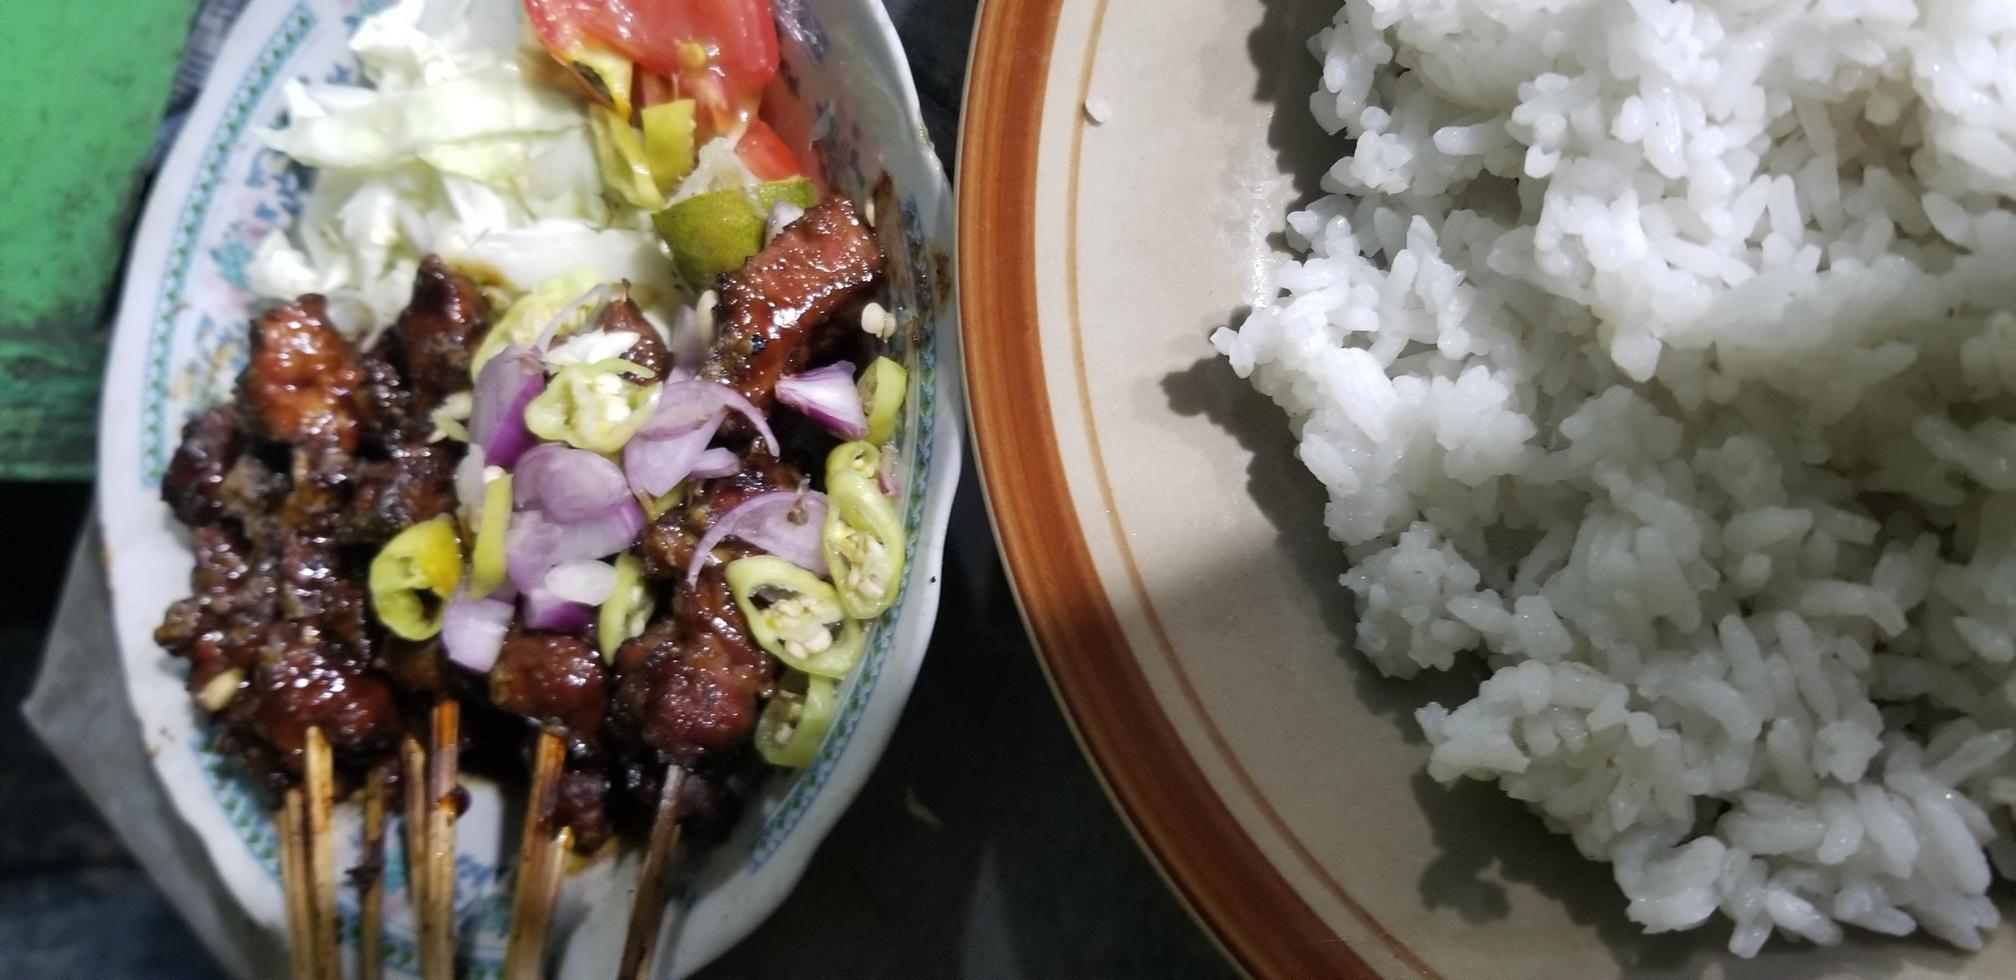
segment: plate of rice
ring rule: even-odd
[[[1005,560],[1057,694],[1117,804],[1175,887],[1244,971],[1277,976],[1948,976],[2016,974],[2016,931],[2004,923],[2016,850],[2016,307],[2016,12],[1994,1],[1844,3],[1239,0],[988,0],[973,51],[958,180],[965,355],[977,455]]]

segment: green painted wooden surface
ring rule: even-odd
[[[0,0],[0,106],[0,479],[76,479],[91,475],[99,383],[120,265],[145,159],[151,147],[197,0]]]

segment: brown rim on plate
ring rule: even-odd
[[[1253,840],[1205,775],[1158,700],[1129,645],[1085,542],[1053,430],[1037,318],[1035,201],[1044,98],[1063,0],[987,0],[981,5],[966,84],[957,179],[961,310],[968,396],[980,474],[1003,558],[1048,677],[1078,738],[1132,829],[1192,911],[1204,921],[1239,968],[1260,976],[1377,976],[1376,972],[1303,898]],[[1146,597],[1123,535],[1121,554],[1161,651],[1220,756],[1230,765],[1256,808],[1321,883],[1401,965],[1425,977],[1434,972],[1317,865],[1239,766],[1194,694]],[[1079,151],[1085,120],[1077,119],[1071,148],[1068,280],[1078,398],[1088,399],[1084,359],[1077,347],[1076,215]],[[1087,96],[1106,0],[1098,0],[1077,89],[1080,104]],[[1111,487],[1101,465],[1099,485],[1111,514]]]

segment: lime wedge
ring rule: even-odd
[[[694,290],[707,288],[717,275],[736,270],[761,248],[765,222],[772,207],[781,201],[808,208],[816,204],[816,191],[809,178],[798,177],[746,187],[717,190],[686,198],[654,214],[654,227],[672,250],[675,268]]]

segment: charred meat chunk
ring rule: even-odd
[[[240,559],[226,557],[222,550],[206,553],[205,535],[197,535],[197,595],[209,615],[215,616],[223,655],[230,664],[248,670],[256,666],[265,626],[280,617],[281,576],[278,549],[254,547]],[[228,574],[232,576],[230,587],[206,588],[202,580],[214,574],[219,579]],[[234,570],[225,564],[235,560],[240,562]]]
[[[883,269],[883,256],[871,233],[846,199],[833,197],[808,210],[737,271],[720,277],[716,317],[720,333],[701,376],[727,383],[764,410],[771,405],[777,378],[802,368],[809,358],[808,335],[839,307],[875,281]]]
[[[736,472],[707,481],[697,497],[711,522],[755,496],[776,491],[797,491],[807,482],[804,472],[795,465],[758,452],[745,455],[741,461],[741,466]]]
[[[417,641],[407,640],[387,632],[378,642],[376,666],[386,674],[401,691],[429,694],[448,693],[452,682],[451,668],[437,640]]]
[[[277,752],[287,769],[299,772],[307,729],[319,726],[339,758],[362,760],[392,747],[401,729],[400,718],[391,688],[380,675],[346,664],[341,656],[334,656],[323,631],[312,624],[281,620],[268,625],[251,691],[257,702],[252,718],[257,735]]]
[[[663,379],[673,364],[673,359],[658,331],[643,315],[627,293],[604,305],[598,316],[597,325],[604,333],[631,332],[639,337],[639,341],[621,356],[625,359],[649,369],[657,379]]]
[[[443,514],[453,513],[457,505],[454,477],[456,451],[443,443],[419,443],[392,445],[384,459],[360,461],[355,470],[352,495],[337,531],[343,543],[377,547],[405,528]]]
[[[423,420],[449,396],[471,387],[470,362],[488,329],[488,306],[480,291],[470,279],[449,270],[437,256],[429,256],[419,265],[411,301],[383,342],[388,358],[404,378],[410,393],[412,414]]]
[[[690,637],[654,649],[640,671],[625,676],[619,690],[619,710],[633,718],[643,744],[668,761],[684,766],[699,766],[736,751],[752,730],[757,714],[757,697],[769,684],[767,665],[742,659],[734,645],[712,637]]]
[[[564,730],[573,748],[581,752],[595,747],[610,697],[609,671],[593,645],[578,637],[555,633],[524,631],[508,636],[490,673],[490,698],[500,708]]]
[[[366,379],[360,393],[367,423],[366,441],[376,448],[391,446],[402,442],[424,440],[432,430],[431,420],[424,415],[416,415],[413,410],[412,397],[397,367],[385,355],[386,342],[381,340],[380,347],[361,352],[358,361]]]
[[[360,667],[369,659],[369,613],[361,576],[346,565],[335,541],[327,537],[290,531],[281,537],[279,614],[287,620],[318,625],[331,643],[330,654]]]
[[[349,503],[350,485],[356,462],[353,456],[332,446],[311,443],[295,447],[289,468],[288,489],[280,508],[279,525],[286,530],[329,536],[333,534]]]
[[[285,474],[273,470],[255,453],[245,453],[239,457],[225,476],[221,492],[224,515],[235,522],[255,544],[264,539],[267,531],[277,522],[279,513],[289,495],[289,481]]]
[[[234,666],[223,629],[241,580],[246,576],[246,564],[230,531],[214,524],[196,528],[196,570],[189,574],[195,593],[170,605],[153,635],[153,641],[190,662],[190,676],[186,683],[191,692],[202,692],[212,679]]]
[[[678,592],[670,619],[661,619],[618,651],[619,665],[634,665],[621,676],[615,708],[618,724],[668,762],[694,768],[725,760],[745,744],[759,715],[761,699],[771,690],[776,663],[748,639],[746,623],[732,601],[719,569],[704,569],[692,589]]]
[[[183,524],[192,526],[218,521],[226,515],[226,483],[228,475],[240,457],[242,442],[232,407],[220,404],[200,413],[185,424],[181,442],[171,460],[162,483],[162,497]]]
[[[360,399],[358,392],[366,377],[351,345],[327,319],[323,298],[312,294],[261,315],[252,325],[250,359],[241,378],[238,405],[245,429],[271,441],[329,447],[348,453],[357,448]]]
[[[610,837],[613,829],[608,808],[610,781],[604,773],[595,769],[577,769],[563,772],[556,786],[553,826],[571,827],[577,850],[591,852],[600,848]]]
[[[774,673],[774,664],[769,655],[761,650],[750,636],[748,625],[728,586],[723,567],[704,567],[690,586],[683,586],[674,592],[671,612],[681,629],[688,635],[710,634],[733,647],[728,652],[736,662],[762,663],[766,667],[765,679]]]
[[[194,597],[220,616],[234,612],[235,601],[252,569],[245,547],[231,531],[219,525],[197,527],[191,534],[195,564],[191,577]]]
[[[264,579],[254,582],[254,569],[238,537],[221,524],[195,527],[192,538],[195,566],[191,574],[192,595],[171,605],[155,635],[156,641],[174,655],[182,656],[192,663],[186,687],[193,692],[201,692],[210,680],[233,667],[250,667],[253,661],[253,646],[245,637],[241,610],[256,616],[271,601],[247,591],[263,587]]]
[[[738,765],[721,770],[689,771],[682,778],[675,803],[680,822],[682,840],[701,842],[715,841],[726,835],[741,810],[742,798],[754,790],[757,773],[748,765]],[[624,759],[617,773],[617,781],[610,798],[612,803],[626,808],[622,811],[647,825],[662,793],[667,767],[634,757]]]

